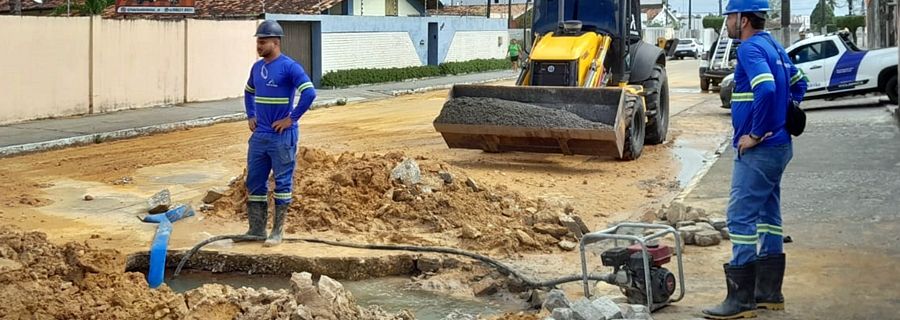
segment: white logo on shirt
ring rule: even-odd
[[[266,84],[267,87],[272,87],[277,88],[278,86],[274,80],[275,79],[270,79]]]

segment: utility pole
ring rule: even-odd
[[[782,42],[783,46],[790,46],[791,42],[791,21],[790,4],[790,0],[781,0],[781,15],[782,37]]]
[[[693,16],[692,15],[692,0],[688,0],[688,30],[693,30],[692,27]]]
[[[510,28],[513,26],[511,25],[512,19],[512,0],[508,0],[508,28]]]
[[[486,14],[486,18],[490,19],[491,13],[491,0],[485,0],[487,1]]]
[[[719,0],[718,2],[719,6],[718,10],[719,16],[722,16],[723,11],[722,8],[723,0]]]

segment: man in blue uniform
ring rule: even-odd
[[[741,40],[734,77],[735,86],[732,101],[733,146],[736,152],[729,205],[727,209],[727,219],[733,250],[732,260],[724,266],[727,288],[727,297],[721,304],[703,311],[705,317],[716,319],[734,319],[754,316],[756,307],[778,310],[784,309],[784,300],[781,289],[785,266],[780,208],[780,186],[782,175],[792,156],[791,137],[785,127],[789,99],[800,102],[806,90],[806,79],[802,72],[793,65],[781,46],[764,30],[766,13],[769,9],[768,0],[730,0],[725,13],[729,37]]]
[[[270,173],[274,176],[275,183],[274,198],[275,206],[273,228],[265,242],[264,246],[274,246],[280,244],[282,240],[284,219],[292,199],[292,185],[298,139],[298,120],[308,110],[316,96],[312,83],[300,64],[281,53],[281,38],[284,34],[282,27],[276,21],[266,20],[259,25],[257,31],[257,52],[262,59],[253,64],[249,78],[245,88],[245,107],[252,136],[249,140],[246,184],[249,196],[247,206],[249,229],[246,234],[265,238],[268,212],[268,180]],[[295,93],[299,90],[300,94],[299,101],[294,108]]]

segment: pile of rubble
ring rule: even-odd
[[[652,223],[669,225],[674,227],[680,232],[684,244],[704,247],[718,245],[724,239],[729,239],[728,229],[726,223],[726,219],[722,217],[710,217],[704,209],[687,206],[680,202],[674,202],[669,205],[659,209],[656,213],[657,220]]]
[[[377,307],[361,307],[340,283],[322,275],[316,282],[309,273],[296,273],[291,277],[291,290],[273,290],[245,288],[235,289],[229,286],[209,284],[182,294],[176,293],[164,285],[157,289],[150,289],[142,273],[125,272],[125,257],[115,250],[98,250],[87,245],[73,242],[57,245],[50,243],[45,234],[37,232],[23,232],[0,225],[0,301],[0,318],[83,319],[288,319],[311,320],[315,319],[394,320],[415,319],[409,312],[390,314]]]
[[[384,154],[353,153],[329,154],[322,150],[301,147],[298,152],[292,205],[286,223],[287,233],[337,232],[352,236],[354,241],[360,241],[449,246],[485,252],[514,254],[524,251],[552,252],[562,250],[574,250],[580,236],[589,231],[572,207],[524,197],[502,185],[489,186],[481,184],[460,169],[443,162],[422,157],[409,157],[399,152]],[[207,198],[214,208],[208,216],[230,219],[245,219],[244,206],[248,196],[242,175],[237,178],[228,190],[211,192]]]
[[[573,302],[569,301],[565,295],[561,290],[553,290],[548,293],[543,305],[543,309],[550,312],[550,317],[544,320],[603,320],[626,319],[635,319],[652,320],[649,309],[643,305],[637,305],[617,303],[607,297],[582,298]]]

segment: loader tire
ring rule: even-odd
[[[629,161],[638,159],[641,155],[645,139],[645,120],[644,107],[639,96],[629,95],[625,95],[625,105],[623,109],[625,113],[628,125],[625,131],[623,153],[621,160]]]
[[[660,65],[656,65],[651,73],[651,77],[642,83],[645,94],[645,100],[648,117],[646,128],[646,139],[644,143],[650,145],[655,145],[663,143],[666,139],[669,120],[669,96],[666,69]]]

